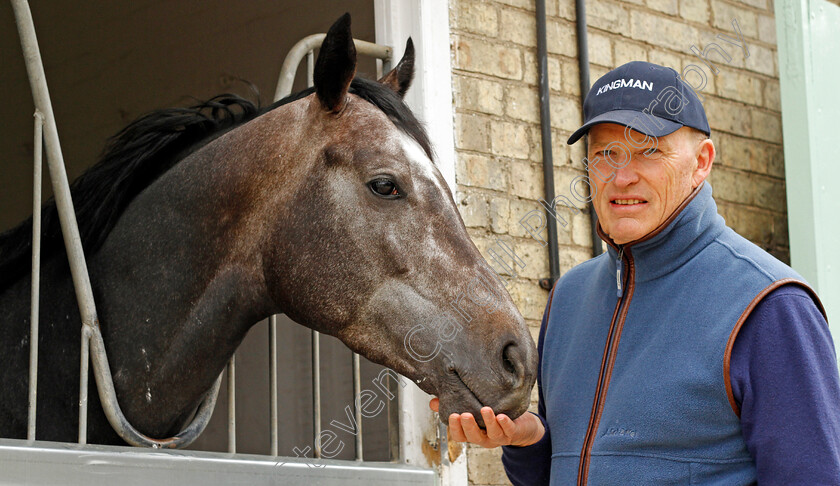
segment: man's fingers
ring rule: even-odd
[[[487,436],[479,427],[471,413],[463,413],[460,417],[460,422],[467,440],[467,441],[481,445],[486,443]]]
[[[507,415],[503,414],[499,414],[497,417],[497,421],[499,425],[503,431],[506,437],[512,440],[517,428],[515,423]]]
[[[467,442],[467,439],[462,428],[459,414],[454,413],[450,415],[448,420],[449,424],[449,431],[451,436],[455,441],[462,442]]]
[[[485,425],[487,437],[497,443],[506,444],[510,440],[505,437],[505,433],[498,423],[492,408],[488,407],[482,407],[481,412]]]
[[[478,425],[473,414],[467,412],[460,414],[454,413],[449,416],[449,430],[452,439],[459,442],[469,442],[477,444],[483,447],[491,448],[503,445],[509,445],[522,438],[516,438],[517,434],[522,434],[522,424],[518,424],[504,414],[495,415],[491,407],[483,407],[480,411],[485,424],[486,430],[482,430]]]

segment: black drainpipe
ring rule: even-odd
[[[580,85],[581,101],[581,107],[582,109],[584,99],[590,88],[587,32],[585,0],[575,0],[576,18],[576,32],[578,52],[579,81]],[[593,252],[593,257],[600,255],[603,251],[600,238],[597,232],[598,218],[593,206],[590,202],[589,206],[590,222],[590,230],[593,244],[592,248]],[[584,149],[584,153],[588,154],[588,142],[586,137],[583,138]]]
[[[536,0],[537,44],[537,53],[539,73],[539,87],[541,126],[541,140],[543,160],[544,191],[546,202],[552,202],[555,196],[552,145],[551,144],[550,99],[547,58],[547,45],[545,0]],[[580,80],[581,101],[589,89],[589,67],[584,0],[576,0],[576,23]],[[559,277],[559,253],[557,228],[555,220],[546,209],[546,218],[548,230],[549,269],[550,277],[541,279],[539,283],[542,288],[550,290]],[[597,234],[597,215],[590,203],[590,229],[593,241],[593,257],[602,254],[601,240]],[[586,154],[586,142],[584,138],[584,148]]]
[[[544,190],[546,202],[551,203],[555,197],[552,144],[551,146],[550,97],[548,76],[547,55],[546,19],[545,0],[536,0],[537,34],[537,52],[539,72],[539,87],[541,126],[541,140],[543,160]],[[559,277],[559,254],[557,226],[554,217],[546,210],[546,219],[548,231],[548,244],[550,277],[539,280],[540,286],[549,291]]]

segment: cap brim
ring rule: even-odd
[[[628,126],[634,130],[649,136],[659,137],[667,135],[677,130],[683,126],[682,124],[653,115],[644,114],[638,111],[632,110],[614,110],[602,114],[595,117],[586,123],[573,133],[566,142],[570,145],[573,144],[581,138],[592,126],[602,123],[613,123]]]

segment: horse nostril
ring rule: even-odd
[[[502,358],[503,366],[504,370],[512,374],[517,375],[517,370],[516,363],[517,359],[516,344],[510,343],[503,348]]]

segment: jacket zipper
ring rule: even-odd
[[[595,439],[600,420],[601,410],[611,376],[620,337],[630,300],[633,292],[629,292],[628,286],[634,274],[633,257],[628,249],[627,254],[627,271],[623,273],[623,266],[624,246],[619,246],[616,269],[617,304],[611,322],[603,356],[590,419],[581,453],[578,474],[578,486],[585,486],[587,482],[591,449]]]
[[[618,255],[616,263],[616,272],[617,294],[617,298],[621,299],[623,294],[622,287],[621,274],[623,264],[622,259],[624,248],[625,247],[621,246]]]

